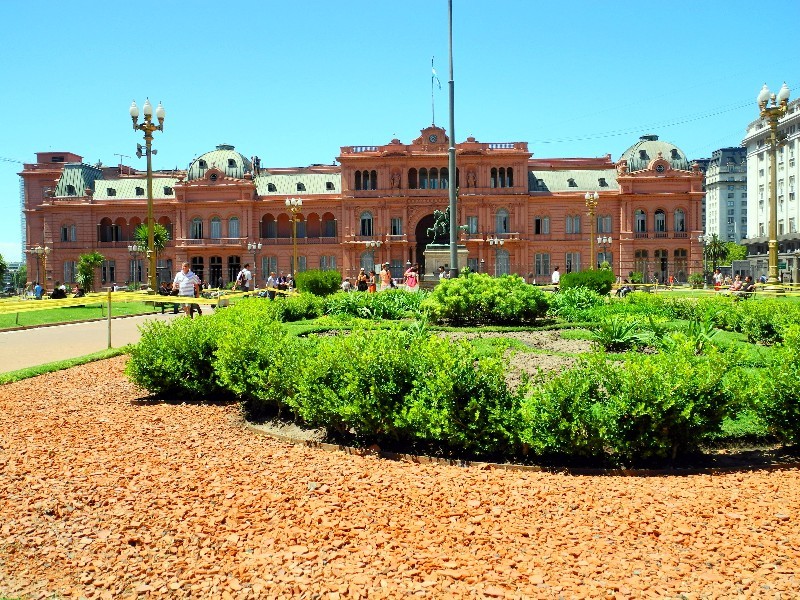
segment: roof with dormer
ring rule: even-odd
[[[125,199],[146,198],[147,178],[123,178],[121,179],[109,179],[95,181],[94,200]],[[158,177],[153,179],[153,199],[169,199],[174,198],[174,187],[179,178]]]
[[[215,168],[222,172],[225,176],[240,179],[244,178],[245,174],[252,174],[253,168],[251,160],[235,150],[234,146],[226,144],[219,144],[214,151],[204,153],[193,160],[190,165],[187,174],[187,181],[195,180],[204,177],[207,171],[212,168]]]
[[[256,188],[258,195],[263,196],[279,195],[286,196],[299,196],[311,194],[341,194],[341,172],[321,173],[305,173],[301,172],[281,174],[263,172],[255,177]]]
[[[82,163],[66,163],[61,173],[55,189],[55,196],[59,197],[76,196],[84,196],[86,188],[94,189],[95,181],[102,176],[102,172],[99,168]]]
[[[659,140],[658,135],[648,134],[640,137],[639,141],[622,153],[620,160],[627,159],[627,167],[629,172],[633,172],[647,169],[651,162],[660,158],[666,160],[670,165],[672,169],[687,171],[691,170],[691,164],[683,151],[672,143]]]
[[[559,192],[612,191],[617,191],[619,187],[617,181],[617,169],[582,169],[560,170],[539,169],[533,168],[528,173],[529,192],[548,192],[555,193]]]

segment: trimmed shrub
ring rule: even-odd
[[[771,431],[784,443],[800,443],[800,402],[798,398],[800,383],[800,326],[792,325],[785,331],[785,341],[773,350],[770,360],[759,381],[747,388],[756,394],[756,407],[758,415],[768,426]]]
[[[497,278],[484,274],[473,273],[465,277],[440,281],[431,294],[422,302],[421,310],[428,311],[431,319],[437,322],[447,322],[456,324],[473,323],[492,323],[508,325],[531,323],[537,318],[544,316],[547,310],[547,299],[542,291],[525,283],[521,277],[514,275],[507,275]]]
[[[138,344],[131,347],[130,356],[125,372],[134,383],[156,395],[169,395],[185,398],[200,398],[222,394],[224,390],[218,381],[213,368],[213,359],[220,331],[216,326],[219,320],[212,317],[201,317],[196,319],[178,318],[168,323],[161,321],[146,321],[141,328],[141,338]]]
[[[609,294],[615,281],[615,276],[611,270],[603,269],[597,270],[589,270],[569,273],[565,274],[561,277],[559,286],[561,290],[579,287],[587,288],[592,290],[603,296]]]
[[[302,292],[308,292],[318,296],[327,296],[339,291],[342,283],[342,276],[340,272],[333,270],[311,270],[297,273],[295,278],[297,289]]]

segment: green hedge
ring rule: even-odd
[[[433,292],[423,301],[421,309],[428,312],[433,321],[455,324],[482,323],[487,324],[518,325],[531,323],[547,314],[548,303],[544,293],[536,287],[526,284],[522,278],[516,275],[505,275],[496,279],[486,274],[471,273],[466,276],[442,281],[435,287]]]
[[[568,273],[563,275],[560,280],[559,287],[563,290],[573,288],[587,288],[596,292],[601,295],[606,295],[610,292],[615,281],[615,277],[612,271],[608,269],[599,269],[597,270],[590,270]]]
[[[318,296],[327,296],[336,292],[339,290],[342,282],[342,276],[340,272],[333,270],[310,270],[296,273],[295,279],[298,291],[308,292]]]

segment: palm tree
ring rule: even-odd
[[[719,238],[717,234],[712,234],[710,239],[705,247],[705,258],[712,261],[712,271],[716,272],[718,262],[722,261],[727,257],[728,251],[727,245]]]
[[[170,238],[169,231],[162,225],[158,223],[153,223],[153,243],[157,262],[159,256],[164,250]],[[146,224],[140,224],[134,232],[134,240],[138,246],[144,250],[148,249],[148,228]],[[155,280],[158,286],[159,279],[156,274]]]

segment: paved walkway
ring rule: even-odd
[[[40,327],[21,330],[0,332],[0,373],[8,372],[58,361],[88,355],[108,348],[108,320],[97,321]],[[116,348],[137,342],[140,336],[139,327],[144,321],[153,319],[168,320],[180,315],[166,314],[151,314],[111,319],[111,347]]]

